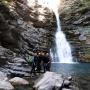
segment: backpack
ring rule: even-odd
[[[29,54],[28,60],[28,64],[31,65],[32,65],[32,64],[34,60],[34,56],[30,56]]]

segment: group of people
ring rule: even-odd
[[[51,61],[49,55],[49,53],[35,53],[32,61],[32,63],[31,67],[32,65],[31,70],[31,75],[32,73],[36,74],[36,72],[40,73],[41,71],[45,72],[50,70],[50,65]]]

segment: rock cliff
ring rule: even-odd
[[[78,61],[86,62],[90,62],[90,1],[88,0],[74,0],[76,1],[72,4],[71,5],[69,1],[68,4],[67,8],[65,7],[62,12],[61,14],[62,24],[62,28],[66,33],[67,38],[70,43],[71,43],[73,55],[74,56],[76,57]]]
[[[54,42],[54,37],[56,30],[56,22],[55,15],[52,13],[51,13],[49,9],[45,8],[43,8],[39,5],[36,2],[31,5],[31,7],[28,6],[29,3],[27,1],[29,0],[0,0],[0,45],[2,48],[10,50],[12,53],[16,53],[11,57],[19,56],[22,56],[26,54],[31,54],[36,50],[44,50],[49,51],[52,45],[52,42]],[[73,57],[80,61],[90,62],[90,21],[90,1],[88,0],[62,0],[62,2],[60,8],[60,16],[62,29],[65,33],[67,38],[71,45],[72,49]]]
[[[16,56],[24,56],[24,58],[26,54],[34,54],[32,53],[36,50],[40,50],[49,51],[50,47],[51,47],[51,43],[53,39],[54,35],[52,31],[55,29],[51,28],[50,21],[52,17],[50,17],[51,15],[50,11],[46,8],[43,8],[43,12],[41,12],[39,12],[39,8],[40,10],[42,9],[41,6],[37,6],[37,4],[31,7],[28,7],[27,2],[22,0],[1,0],[0,3],[0,46],[5,49],[8,49],[14,53],[15,53]],[[46,18],[47,16],[47,20]]]

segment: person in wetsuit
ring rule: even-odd
[[[46,53],[43,57],[43,66],[44,72],[49,71],[50,71],[50,62],[51,64],[50,58],[48,53]]]
[[[37,67],[38,61],[38,57],[36,52],[32,61],[31,71],[31,75],[33,73],[35,76]]]
[[[37,71],[39,74],[41,70],[41,66],[42,56],[40,52],[38,54],[38,58],[37,67]]]

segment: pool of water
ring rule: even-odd
[[[76,88],[75,90],[90,90],[90,63],[81,63],[67,64],[56,63],[52,63],[51,66],[51,71],[61,74],[66,75],[71,75],[73,78],[74,83],[75,87],[78,87],[78,89]]]
[[[90,76],[90,63],[76,63],[72,64],[74,63],[70,64],[66,64],[56,63],[52,63],[51,66],[51,71],[52,71],[63,74],[70,75],[78,75],[82,74],[85,75],[89,74]]]

